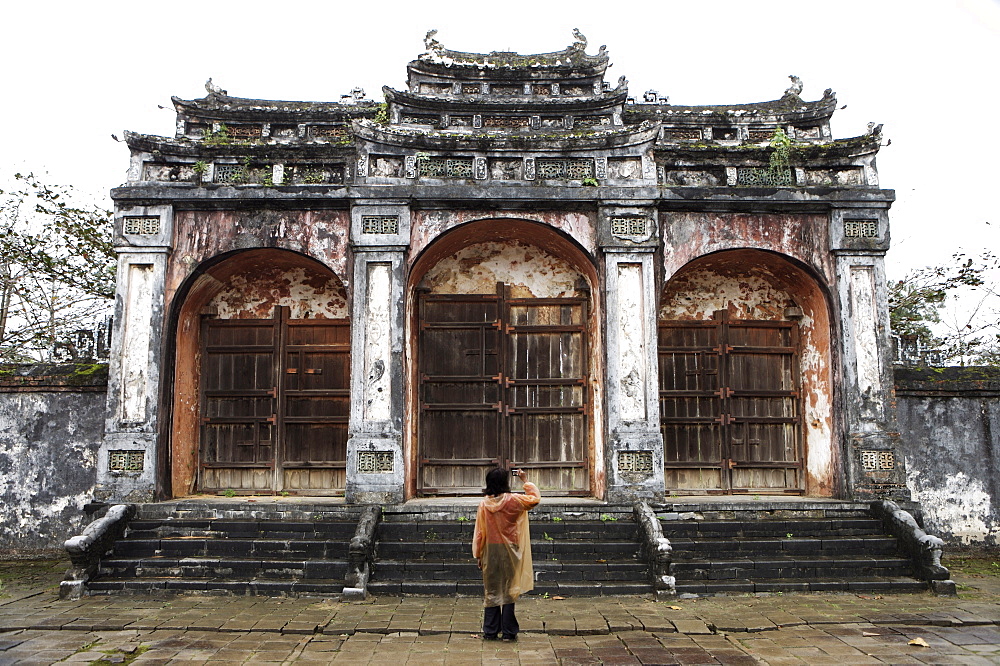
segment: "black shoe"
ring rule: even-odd
[[[511,635],[504,635],[502,638],[503,641],[507,641],[516,642],[517,640],[517,636],[518,635],[515,634]]]
[[[497,634],[483,634],[481,639],[488,641],[495,641],[500,640],[500,639]]]

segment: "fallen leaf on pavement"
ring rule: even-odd
[[[873,637],[881,635],[875,632],[874,632],[863,631],[861,636],[869,637]]]
[[[562,596],[554,596],[550,598],[554,600],[565,600],[566,598]]]
[[[908,644],[917,646],[926,647],[930,647],[928,643],[921,637],[917,637],[909,641]]]
[[[675,606],[673,605],[668,607],[669,608],[673,610],[683,610],[683,608],[679,606]]]

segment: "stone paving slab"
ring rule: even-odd
[[[699,598],[657,602],[644,596],[552,599],[528,595],[517,604],[522,633],[518,643],[484,642],[477,636],[482,610],[479,598],[385,597],[350,603],[321,598],[279,598],[159,594],[87,597],[77,602],[59,601],[51,585],[0,599],[0,665],[68,663],[201,664],[267,663],[436,664],[729,664],[1000,663],[1000,584],[994,579],[966,582],[961,598],[942,598],[928,594],[884,595],[837,593]],[[909,644],[920,637],[929,647]]]

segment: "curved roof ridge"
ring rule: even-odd
[[[574,42],[564,49],[554,52],[534,54],[521,54],[509,51],[495,51],[488,53],[475,53],[446,49],[435,37],[437,30],[429,30],[424,39],[426,51],[418,56],[419,61],[437,64],[465,66],[475,66],[483,68],[503,68],[507,69],[579,66],[593,67],[608,63],[609,55],[605,45],[601,45],[597,55],[588,55],[585,51],[588,43],[586,37],[577,29],[573,29]]]

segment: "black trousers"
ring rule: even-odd
[[[515,615],[515,605],[512,603],[501,606],[485,607],[484,612],[483,633],[485,637],[495,637],[502,632],[502,638],[509,638],[516,637],[519,631],[519,625]]]

